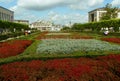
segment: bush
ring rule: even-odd
[[[117,32],[119,31],[120,24],[118,23],[120,23],[120,19],[111,19],[113,20],[108,20],[97,22],[88,23],[82,24],[77,23],[79,24],[77,24],[75,23],[72,28],[72,30],[78,30],[85,31],[85,29],[87,29],[91,30],[91,28],[93,32],[94,31],[100,32],[101,28],[104,28],[109,27],[107,28],[112,27],[113,27],[114,31]]]
[[[28,25],[27,25],[16,23],[4,21],[0,21],[0,28],[4,29],[8,29],[9,30],[12,32],[13,32],[15,28],[16,30],[17,31],[21,31],[21,29],[25,29],[23,30],[29,29]]]
[[[9,38],[16,37],[24,34],[21,32],[17,32],[19,33],[12,33],[4,35],[0,35],[0,41],[3,40],[5,40]]]

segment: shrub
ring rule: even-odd
[[[91,28],[93,32],[94,31],[100,32],[101,28],[104,28],[109,27],[107,28],[113,27],[114,31],[116,32],[120,31],[119,28],[120,26],[119,21],[120,23],[120,19],[111,19],[113,20],[108,20],[97,22],[88,23],[82,24],[77,23],[79,24],[77,24],[75,23],[72,28],[72,30],[78,30],[85,31],[85,29],[87,29],[91,30]]]
[[[4,35],[0,35],[0,41],[3,40],[5,40],[9,38],[16,37],[24,34],[21,32],[17,32],[19,33],[12,33]]]

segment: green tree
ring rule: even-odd
[[[107,20],[117,18],[118,14],[119,10],[120,11],[118,7],[113,7],[111,3],[110,5],[109,3],[105,6],[105,10],[108,11],[102,15],[101,20]]]

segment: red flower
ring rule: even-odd
[[[100,40],[111,42],[120,44],[120,38],[103,38]]]
[[[14,41],[8,42],[0,43],[0,58],[6,58],[4,57],[14,56],[23,52],[26,48],[27,47],[33,42],[29,40],[16,40]]]
[[[101,56],[93,59],[91,58],[83,58],[74,59],[72,58],[48,60],[47,61],[35,60],[27,62],[16,62],[8,64],[2,65],[0,67],[0,80],[6,81],[10,80],[11,81],[46,81],[52,80],[50,81],[90,81],[88,80],[100,81],[98,80],[105,81],[109,80],[114,81],[119,81],[120,77],[119,72],[120,74],[120,55],[110,55],[106,56]]]

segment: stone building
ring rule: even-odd
[[[44,31],[60,31],[60,26],[56,25],[53,25],[53,23],[51,21],[39,20],[38,21],[31,23],[29,27],[32,28],[36,28],[37,30]]]
[[[13,22],[14,18],[14,12],[10,10],[0,6],[0,20],[6,21]]]
[[[89,12],[88,13],[88,18],[89,22],[96,22],[100,21],[101,18],[103,14],[104,14],[108,11],[105,10],[105,8],[100,8],[93,10]],[[118,14],[118,18],[120,18],[120,11]]]

